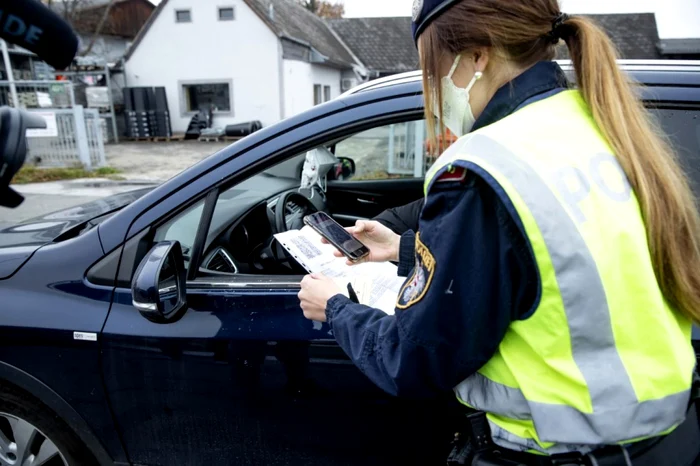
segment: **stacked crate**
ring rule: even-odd
[[[172,136],[170,121],[165,92],[165,88],[140,87],[124,88],[124,99],[127,133],[127,137],[138,138],[168,137]]]
[[[166,92],[164,87],[157,87],[154,89],[155,97],[155,112],[154,112],[157,136],[162,137],[171,137],[172,135]]]
[[[151,137],[150,128],[145,110],[143,108],[143,100],[138,98],[140,108],[137,112],[136,103],[134,97],[134,88],[124,88],[123,93],[125,110],[126,128],[127,137],[134,138],[146,138]]]

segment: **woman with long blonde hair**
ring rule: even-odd
[[[452,388],[463,405],[480,413],[470,415],[471,441],[454,457],[457,464],[580,464],[691,465],[700,458],[700,433],[693,389],[695,356],[691,343],[691,323],[700,321],[700,222],[690,187],[670,147],[666,144],[616,64],[616,53],[607,35],[587,18],[562,14],[557,0],[415,0],[413,30],[422,66],[427,127],[461,136],[436,162],[425,178],[426,199],[418,230],[399,237],[376,222],[360,222],[351,232],[371,250],[369,261],[398,260],[406,279],[392,315],[350,301],[331,280],[314,274],[305,278],[299,296],[306,318],[329,322],[339,344],[362,371],[381,388],[394,395],[427,396]],[[576,72],[577,88],[572,90],[554,59],[555,45],[565,41]]]

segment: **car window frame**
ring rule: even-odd
[[[410,175],[402,176],[398,176],[394,178],[369,178],[359,179],[351,178],[343,180],[333,180],[333,182],[353,183],[376,182],[386,182],[398,180],[423,180],[430,167],[424,167],[423,171],[423,175],[418,177]],[[425,159],[428,155],[424,147],[427,140],[427,132],[425,129],[426,121],[424,113],[421,113],[418,118],[375,126],[365,131],[368,131],[377,128],[405,123],[422,122],[423,136],[421,139],[423,147],[422,156]],[[345,155],[337,155],[337,146],[360,134],[364,131],[361,131],[341,140],[335,141],[331,145],[330,149],[333,154],[340,157],[345,157]],[[417,135],[414,134],[414,139],[413,144],[417,143]],[[356,167],[360,166],[356,160],[355,160]],[[436,161],[438,157],[434,157]],[[387,175],[388,173],[388,166],[387,168]]]
[[[362,102],[357,107],[376,105],[382,107],[374,114],[355,118],[341,126],[325,130],[310,137],[296,139],[293,143],[275,142],[282,137],[279,131],[258,145],[265,145],[272,141],[280,147],[271,151],[276,155],[265,155],[239,170],[222,182],[210,184],[186,202],[174,204],[169,202],[178,191],[188,188],[190,184],[202,181],[212,172],[231,171],[230,166],[234,160],[253,150],[255,146],[224,161],[210,170],[190,179],[178,189],[165,195],[140,211],[135,212],[124,231],[124,235],[120,243],[106,251],[100,262],[117,251],[116,260],[119,265],[109,270],[117,270],[113,282],[108,283],[105,279],[102,284],[124,288],[126,274],[130,277],[147,250],[134,254],[135,264],[125,264],[122,259],[130,254],[123,253],[125,248],[135,248],[147,237],[152,237],[155,228],[206,197],[210,190],[221,185],[232,185],[266,169],[302,150],[304,145],[308,147],[319,146],[321,138],[325,139],[325,144],[337,142],[370,128],[378,126],[423,118],[423,105],[402,105],[407,99],[423,101],[420,93],[393,95],[370,102]],[[647,98],[642,98],[644,106],[671,106],[678,108],[700,105],[700,100],[687,99],[681,100],[663,98],[668,96],[658,95],[654,85],[645,86]],[[320,120],[332,119],[356,108],[346,107],[313,119],[301,120],[292,130],[306,127]],[[351,181],[333,181],[329,186],[339,184],[347,186]],[[398,180],[379,180],[374,183],[392,182]],[[148,220],[155,212],[157,216],[154,220]]]
[[[240,290],[279,289],[293,290],[298,289],[303,275],[242,274],[200,277],[195,274],[200,271],[201,263],[196,267],[191,267],[195,263],[194,258],[188,270],[187,281],[187,293],[195,289],[203,292],[207,290],[228,290],[235,289]],[[387,125],[420,120],[424,119],[422,111],[419,115],[412,111],[410,114],[399,118],[395,117],[373,120],[369,126],[363,124],[363,129],[356,129],[350,134],[340,137],[336,136],[308,146],[300,151],[291,152],[287,151],[283,158],[272,154],[268,157],[275,159],[277,163],[281,163],[299,155],[304,152],[320,146],[333,147],[339,142],[362,132]],[[219,195],[234,187],[238,184],[266,170],[269,166],[253,173],[247,178],[225,181],[214,188],[218,193],[205,203],[203,215],[200,219],[200,228],[205,221],[204,238],[197,238],[192,250],[201,249],[200,262],[204,256],[207,237]],[[378,180],[382,182],[409,180],[415,180],[419,178],[399,178],[392,180]],[[360,180],[355,183],[371,182],[375,180]],[[230,223],[233,224],[241,219],[237,218]],[[210,210],[209,214],[205,217],[204,213]],[[342,183],[351,183],[350,179]]]
[[[174,193],[169,194],[136,214],[131,220],[123,241],[114,248],[106,252],[99,261],[86,271],[86,277],[91,283],[123,289],[130,288],[134,273],[140,262],[153,245],[153,239],[157,228],[181,214],[208,196],[215,189],[220,193],[247,179],[268,169],[274,165],[320,145],[329,145],[371,128],[388,124],[414,120],[422,118],[423,112],[422,107],[411,106],[407,108],[403,107],[393,111],[390,106],[384,106],[386,113],[357,118],[341,126],[316,133],[313,138],[303,138],[261,157],[254,163],[249,166],[213,183],[185,202],[174,205],[168,203],[173,197]],[[213,282],[214,277],[205,277],[188,280],[188,293],[191,285],[201,289],[222,286],[226,289],[274,289],[276,285],[283,286],[287,289],[296,289],[303,276],[256,274],[238,274],[230,276],[239,278],[238,283],[229,283]],[[113,280],[108,280],[104,277],[99,280],[90,280],[91,272],[99,265],[106,269],[116,271]],[[403,99],[421,97],[413,95],[399,95],[391,98],[399,107]],[[151,214],[158,211],[164,212],[149,223],[142,221]],[[231,160],[211,171],[225,170]],[[324,117],[332,118],[341,113],[354,109],[350,108]],[[195,180],[190,180],[182,187],[189,187],[192,182],[201,180],[205,176],[201,176]],[[318,120],[310,120],[301,125],[302,127],[314,124]],[[275,134],[270,140],[280,138],[282,134]],[[109,260],[116,261],[114,265],[103,263]],[[266,281],[259,278],[266,277]]]

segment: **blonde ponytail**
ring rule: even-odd
[[[631,85],[616,65],[617,54],[608,36],[595,24],[583,17],[569,17],[561,28],[574,65],[579,88],[599,128],[611,145],[637,196],[645,222],[652,261],[659,285],[669,303],[695,322],[700,323],[700,217],[688,182],[677,161],[673,151],[662,136],[633,90]]]
[[[440,88],[441,60],[474,48],[487,47],[524,69],[540,61],[551,60],[555,54],[555,38],[562,38],[566,41],[576,72],[579,87],[599,128],[611,145],[637,196],[646,226],[650,251],[656,278],[667,301],[690,319],[700,324],[700,219],[689,184],[676,160],[674,152],[663,138],[617,64],[617,54],[608,36],[591,21],[583,17],[562,15],[558,0],[465,0],[455,4],[448,13],[437,17],[419,37],[424,83],[425,109],[430,139],[435,142],[433,107],[442,115]],[[439,133],[445,133],[440,124]]]

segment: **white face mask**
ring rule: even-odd
[[[456,136],[459,137],[470,132],[476,120],[473,114],[470,103],[470,91],[474,85],[482,76],[482,72],[477,71],[467,87],[463,89],[456,86],[452,78],[461,58],[460,54],[456,58],[448,75],[442,78],[441,83],[443,113],[442,117],[444,125]],[[439,119],[438,108],[434,108],[434,113]]]

